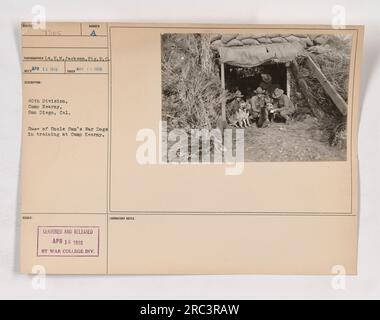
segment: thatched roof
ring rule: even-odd
[[[218,51],[220,56],[221,62],[235,66],[246,67],[253,67],[270,61],[281,62],[288,62],[293,60],[305,49],[321,41],[321,36],[317,36],[282,34],[263,35],[255,34],[218,34],[211,37],[211,48]]]

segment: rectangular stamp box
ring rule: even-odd
[[[37,239],[37,257],[99,257],[100,229],[96,226],[38,226]]]

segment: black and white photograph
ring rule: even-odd
[[[235,152],[240,146],[244,153],[244,162],[301,161],[345,161],[347,152],[347,112],[349,75],[352,40],[350,35],[340,34],[235,34],[167,33],[161,35],[162,107],[162,118],[168,131],[178,129],[185,130],[190,136],[194,130],[210,130],[219,129],[223,136],[227,128],[235,132],[239,129],[244,130],[244,138],[232,145]],[[195,144],[188,139],[188,152],[177,156],[184,162],[200,157],[202,153],[215,151],[222,146],[223,141],[212,140],[209,145],[205,144],[191,148]]]
[[[256,303],[263,300],[380,300],[380,166],[380,117],[379,98],[380,78],[380,1],[235,0],[186,1],[164,0],[69,0],[63,1],[3,0],[1,12],[1,65],[0,168],[0,300],[95,300],[123,300],[123,316],[129,319],[217,319],[227,315],[232,319],[251,319],[257,314]]]

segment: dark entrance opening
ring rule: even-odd
[[[225,81],[226,89],[233,93],[239,89],[246,98],[250,98],[254,93],[253,91],[257,89],[262,81],[261,74],[264,73],[272,75],[272,83],[276,85],[280,88],[284,90],[285,94],[288,94],[287,77],[287,69],[285,63],[269,63],[254,67],[238,67],[227,65],[225,65]]]

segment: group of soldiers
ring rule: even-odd
[[[295,111],[295,107],[289,98],[280,87],[279,85],[273,84],[271,75],[267,74],[261,74],[262,81],[250,99],[245,99],[242,93],[238,90],[235,94],[235,98],[232,102],[230,109],[231,113],[230,119],[230,124],[237,127],[245,128],[251,126],[255,121],[258,127],[267,127],[270,122],[277,119],[286,123],[290,121],[292,115]]]

